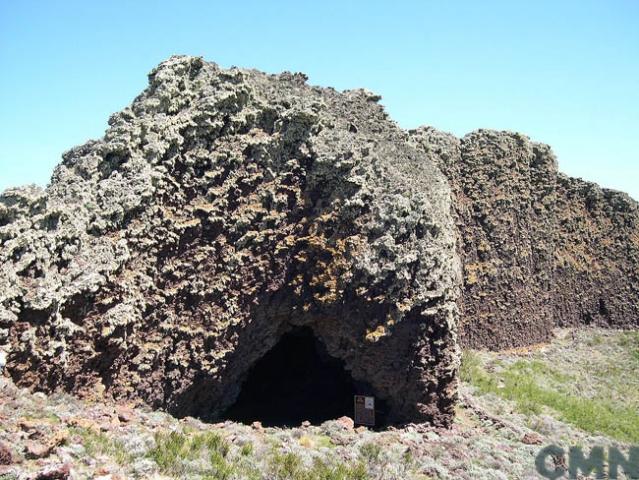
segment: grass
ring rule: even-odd
[[[25,420],[36,421],[45,421],[51,424],[59,424],[62,422],[58,416],[51,412],[44,410],[40,411],[40,412],[29,415],[25,415],[24,418]]]
[[[619,343],[622,348],[626,349],[632,358],[638,362],[639,362],[639,332],[624,332],[619,338]]]
[[[382,449],[380,445],[372,442],[364,443],[360,448],[360,457],[368,464],[374,463],[378,462],[382,452]]]
[[[274,453],[269,462],[269,478],[273,480],[367,480],[370,478],[366,467],[363,462],[359,462],[352,464],[341,462],[329,462],[318,459],[315,459],[310,467],[306,465],[299,456],[293,453]]]
[[[245,457],[247,457],[253,454],[253,452],[254,448],[252,443],[248,442],[243,445],[242,446],[240,450],[240,454]]]
[[[181,432],[174,431],[167,433],[155,433],[155,446],[146,454],[156,463],[163,474],[174,477],[187,478],[198,475],[207,480],[256,479],[263,478],[256,466],[253,443],[246,443],[239,448],[235,457],[232,453],[230,443],[217,432]],[[274,449],[264,457],[264,467],[269,473],[269,479],[276,480],[369,480],[366,465],[362,462],[351,464],[338,461],[328,462],[315,459],[309,467],[300,456],[292,453],[282,453]]]
[[[94,457],[98,455],[105,455],[115,460],[120,465],[127,465],[131,463],[133,458],[123,443],[110,437],[104,433],[86,428],[74,427],[71,431],[81,437],[83,446],[90,457]]]
[[[306,448],[334,448],[335,446],[329,436],[323,435],[302,435],[299,439],[299,444]]]
[[[480,394],[492,393],[515,403],[519,411],[526,414],[538,414],[545,408],[553,410],[560,419],[590,433],[603,434],[619,440],[634,443],[639,442],[639,413],[633,408],[628,408],[605,399],[582,397],[572,393],[538,385],[539,379],[543,377],[550,378],[558,382],[570,381],[571,377],[556,372],[547,364],[537,361],[519,361],[504,368],[500,372],[490,373],[483,367],[481,358],[476,352],[468,351],[464,353],[460,374],[462,380],[474,386]],[[639,334],[634,340],[639,347]]]
[[[163,473],[174,475],[183,475],[189,472],[189,462],[197,460],[203,460],[206,466],[207,476],[221,480],[230,479],[235,472],[235,465],[227,459],[230,449],[230,445],[218,432],[187,433],[189,434],[173,431],[168,433],[160,432],[155,434],[155,446],[147,454],[158,466]]]

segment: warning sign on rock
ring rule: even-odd
[[[374,426],[375,424],[375,398],[370,396],[355,395],[354,400],[354,422],[361,425]]]

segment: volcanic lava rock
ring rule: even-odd
[[[596,185],[558,173],[556,160],[549,146],[530,141],[526,136],[517,133],[477,130],[460,139],[427,126],[411,132],[411,139],[448,177],[455,196],[455,215],[459,236],[459,249],[464,267],[464,286],[460,301],[461,319],[460,340],[466,346],[496,348],[519,346],[548,340],[555,326],[595,325],[599,326],[635,328],[639,325],[639,205],[626,194],[600,188]]]
[[[458,365],[458,318],[461,344],[498,349],[548,340],[555,326],[588,325],[630,327],[639,325],[639,205],[629,197],[559,173],[551,149],[516,133],[479,130],[460,139],[427,126],[407,133],[397,127],[378,104],[379,97],[365,90],[340,91],[308,86],[304,74],[269,75],[251,70],[223,69],[194,57],[172,57],[150,73],[148,88],[126,109],[112,116],[105,137],[66,152],[46,191],[33,187],[5,190],[0,199],[0,363],[19,385],[140,401],[180,414],[216,420],[234,403],[251,368],[290,331],[309,328],[331,357],[341,360],[353,380],[388,407],[387,422],[451,423]]]
[[[609,326],[617,328],[637,328],[639,324],[639,204],[624,193],[603,189],[595,184],[559,174],[557,178],[557,230],[555,250],[555,282],[554,301],[556,321],[559,326],[576,326],[580,325]]]
[[[388,404],[390,422],[421,421],[447,425],[452,419],[458,361],[456,322],[461,271],[448,182],[435,163],[409,142],[408,135],[389,120],[373,94],[363,90],[342,92],[308,86],[302,74],[267,75],[253,70],[225,69],[193,57],[172,57],[150,73],[148,88],[126,109],[112,116],[105,137],[66,152],[46,191],[33,187],[8,190],[0,196],[0,349],[8,353],[6,369],[18,384],[46,390],[61,388],[81,394],[143,400],[154,407],[164,407],[176,414],[216,418],[234,401],[251,366],[295,326],[309,327],[333,357],[341,359],[354,379],[369,384],[376,396]]]

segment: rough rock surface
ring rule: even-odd
[[[557,231],[555,249],[555,315],[558,326],[586,325],[609,326],[620,328],[639,327],[639,204],[624,193],[603,189],[592,183],[559,174],[557,178]]]
[[[46,397],[16,387],[11,380],[0,376],[0,443],[9,447],[12,462],[0,466],[0,479],[31,480],[46,472],[69,470],[69,480],[190,479],[232,478],[239,480],[266,480],[300,478],[311,480],[334,478],[345,480],[465,480],[542,479],[536,472],[535,459],[545,445],[558,445],[567,454],[548,461],[549,466],[567,465],[569,447],[584,444],[586,457],[590,446],[618,447],[626,456],[639,439],[639,377],[635,374],[639,363],[639,333],[580,328],[559,330],[551,344],[502,352],[472,352],[467,355],[465,364],[496,383],[523,378],[549,394],[579,399],[583,416],[572,416],[570,420],[551,407],[538,404],[544,398],[534,397],[523,402],[510,400],[508,391],[486,393],[473,382],[474,376],[467,373],[460,383],[460,402],[453,428],[439,428],[421,424],[376,431],[361,426],[350,430],[334,419],[319,425],[297,425],[291,428],[258,428],[231,422],[212,424],[189,418],[180,419],[148,408],[130,408],[128,422],[119,420],[121,403],[85,401],[60,392]],[[602,409],[586,409],[593,403],[624,412],[610,421],[605,434],[580,429]],[[52,447],[45,458],[31,459],[25,454],[31,437]],[[591,423],[589,427],[607,425],[605,421]],[[630,478],[621,472],[618,478]]]
[[[464,289],[460,301],[461,318],[460,331],[461,342],[467,346],[496,348],[526,345],[547,340],[554,326],[585,325],[632,327],[639,325],[639,204],[623,193],[602,189],[596,185],[558,173],[556,160],[549,146],[530,141],[526,136],[516,133],[479,130],[460,139],[426,126],[411,132],[412,141],[421,147],[427,156],[438,164],[449,180],[455,196],[455,216],[460,237],[459,248],[464,267]]]
[[[373,94],[363,90],[343,92],[307,86],[303,74],[267,75],[253,70],[225,69],[192,57],[172,57],[149,74],[149,86],[128,108],[112,116],[105,137],[66,152],[46,191],[30,188],[8,190],[0,196],[0,349],[7,353],[7,371],[18,384],[48,390],[61,388],[81,394],[142,400],[177,414],[215,418],[234,401],[249,368],[295,325],[310,326],[332,355],[343,360],[354,379],[367,382],[378,397],[388,402],[391,422],[426,421],[444,425],[450,423],[455,399],[458,356],[456,333],[457,300],[461,275],[448,181],[438,167],[409,142],[408,135],[389,120]]]
[[[105,137],[66,152],[46,192],[35,187],[7,190],[0,197],[0,366],[21,386],[139,400],[178,414],[214,419],[233,403],[250,368],[292,328],[306,325],[353,376],[389,405],[389,422],[426,421],[446,426],[452,419],[458,362],[457,322],[459,314],[461,344],[496,349],[547,341],[554,326],[588,325],[626,327],[639,325],[639,205],[626,195],[561,175],[550,148],[516,133],[479,130],[460,139],[428,127],[405,133],[389,120],[373,94],[364,90],[341,92],[306,85],[304,74],[267,75],[253,70],[223,69],[194,57],[173,57],[149,74],[149,87],[125,110],[112,116]]]

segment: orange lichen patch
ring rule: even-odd
[[[477,251],[483,253],[489,252],[491,249],[490,245],[486,240],[482,239],[477,247]]]
[[[210,203],[205,200],[200,198],[195,202],[192,205],[195,211],[201,211],[206,213],[210,213],[216,209],[216,207]]]
[[[322,260],[320,255],[316,266],[318,273],[310,279],[309,284],[315,288],[320,287],[318,293],[313,294],[315,299],[323,303],[330,303],[336,301],[343,292],[339,285],[345,281],[350,271],[350,262],[349,257],[355,254],[359,249],[361,245],[361,239],[357,236],[337,240],[334,246],[329,244],[324,237],[312,237],[309,246],[318,247],[325,253],[330,255],[330,260],[326,261]],[[320,293],[323,288],[324,292]]]
[[[276,246],[275,249],[275,253],[277,254],[285,250],[289,250],[295,245],[297,241],[295,236],[291,235],[288,235],[282,239]]]
[[[292,248],[295,244],[299,246],[299,250],[294,257],[296,261],[302,264],[307,264],[309,276],[302,274],[296,276],[291,283],[296,293],[301,294],[305,282],[315,290],[313,296],[316,301],[323,303],[330,303],[335,301],[342,295],[343,289],[339,287],[346,280],[351,267],[350,258],[355,255],[361,249],[362,241],[359,236],[355,236],[339,239],[335,241],[327,239],[324,235],[312,235],[296,238],[288,235],[278,246],[279,250]],[[327,218],[326,214],[323,218]]]
[[[189,211],[181,212],[181,214],[177,214],[174,210],[164,207],[160,207],[160,211],[162,212],[164,218],[171,221],[177,229],[184,229],[191,228],[197,226],[201,223],[200,219],[192,216]],[[187,215],[183,214],[187,212]]]
[[[201,220],[197,218],[191,218],[189,219],[184,219],[183,221],[177,222],[176,221],[175,227],[179,229],[185,229],[194,227],[198,226],[201,222]]]
[[[390,333],[387,330],[383,325],[380,325],[373,330],[367,330],[365,337],[366,341],[371,342],[376,342]]]
[[[397,308],[400,312],[404,313],[408,312],[413,308],[414,304],[412,301],[406,299],[396,304]]]
[[[597,271],[603,268],[596,257],[591,254],[591,250],[586,245],[580,244],[571,244],[569,249],[558,249],[555,253],[556,264],[561,267],[570,267],[580,272],[593,271]]]
[[[494,265],[489,262],[478,262],[465,265],[465,276],[466,284],[471,285],[478,283],[481,278],[487,275],[493,275],[496,273],[496,269]]]

